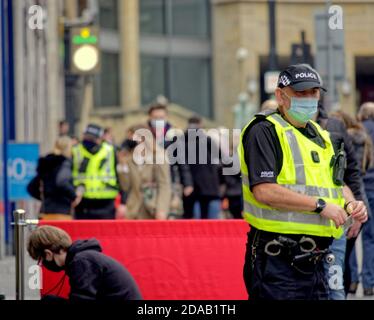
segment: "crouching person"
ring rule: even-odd
[[[39,227],[31,233],[28,243],[28,252],[33,259],[38,261],[46,268],[51,271],[56,272],[64,271],[69,278],[71,290],[69,297],[69,301],[84,301],[82,300],[110,301],[141,300],[142,296],[135,281],[127,269],[114,259],[103,254],[99,242],[95,239],[72,241],[69,235],[62,229],[47,225]],[[46,300],[57,300],[52,296],[48,296]]]

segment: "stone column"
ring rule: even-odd
[[[139,0],[127,0],[125,1],[119,1],[120,21],[121,58],[121,70],[120,74],[121,82],[121,96],[122,108],[127,111],[136,109],[141,105],[140,90],[140,73],[139,40]]]

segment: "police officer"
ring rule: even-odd
[[[343,168],[335,167],[342,162],[337,160],[329,134],[311,119],[315,116],[322,86],[316,71],[305,65],[293,65],[288,67],[280,74],[275,95],[278,105],[278,110],[270,110],[257,114],[243,129],[238,150],[241,165],[244,205],[244,218],[251,226],[248,238],[244,269],[244,279],[250,299],[328,299],[328,290],[322,262],[332,258],[327,249],[334,238],[339,238],[343,233],[342,227],[348,218],[345,208],[349,206],[352,217],[362,222],[367,220],[367,211],[362,201],[356,201],[349,188],[339,180]]]
[[[75,209],[75,219],[115,219],[115,199],[119,191],[116,169],[116,157],[114,147],[103,141],[103,135],[104,131],[100,126],[93,124],[89,124],[84,132],[83,141],[73,148],[73,181],[78,193],[82,199]]]

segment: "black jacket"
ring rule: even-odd
[[[67,275],[69,276],[71,289],[69,300],[74,301],[90,300],[107,301],[141,300],[142,297],[135,281],[126,268],[114,259],[103,254],[102,249],[97,239],[83,240],[75,241],[68,250],[65,265]]]
[[[71,161],[63,156],[50,154],[45,157],[41,157],[38,162],[37,171],[37,175],[28,185],[27,189],[31,196],[42,201],[40,212],[43,213],[49,213],[70,214],[71,210],[71,204],[76,196],[72,180],[72,166]]]
[[[228,174],[223,176],[223,179],[225,183],[226,187],[225,196],[230,197],[237,197],[242,195],[242,186],[241,173],[240,171],[236,174]],[[231,168],[232,166],[233,168],[234,163],[236,163],[235,167],[240,167],[240,161],[237,153],[236,151],[233,155],[233,163],[232,163],[226,167]]]
[[[193,186],[193,182],[190,170],[188,165],[189,164],[178,161],[176,163],[171,165],[171,179],[172,183],[180,183],[184,187]],[[168,147],[177,142],[177,137],[173,136],[175,137],[170,141],[166,139],[167,134],[173,129],[173,128],[170,123],[167,122],[164,131],[164,135],[165,139],[164,143],[162,147],[167,151]],[[150,127],[153,134],[155,137],[155,131],[152,127],[149,121],[148,123],[149,127]],[[174,150],[174,158],[176,155],[176,150]]]
[[[320,109],[317,121],[323,128],[330,132],[331,139],[334,146],[335,152],[340,149],[341,143],[344,143],[344,149],[346,153],[347,159],[347,167],[345,172],[344,179],[345,184],[349,187],[357,200],[363,200],[364,198],[362,191],[362,185],[361,172],[356,157],[355,150],[353,146],[352,139],[349,135],[345,126],[343,122],[336,118],[331,117],[327,117],[326,112],[322,109]]]
[[[189,143],[188,135],[186,131],[185,136],[185,162],[188,163],[189,170],[191,174],[194,188],[194,192],[196,195],[216,198],[221,198],[220,186],[224,181],[222,174],[221,156],[219,148],[208,135],[201,141],[197,135],[196,143]],[[206,151],[207,159],[201,159],[203,162],[199,162],[200,158],[199,152],[200,148],[200,144],[206,139],[207,144],[200,149]],[[218,155],[218,159],[213,162],[212,155]],[[195,164],[190,162],[189,159],[195,161]]]
[[[364,178],[365,188],[367,193],[373,194],[374,192],[374,167],[372,167],[367,170],[365,175]],[[374,144],[374,120],[368,120],[370,119],[363,121],[363,124],[372,140],[373,144]]]
[[[357,160],[361,171],[361,173],[362,177],[369,168],[372,160],[372,155],[368,154],[371,150],[368,145],[368,139],[370,140],[371,139],[366,132],[365,128],[361,129],[355,128],[350,128],[349,130],[348,128],[348,133],[352,139],[353,146],[355,150]]]

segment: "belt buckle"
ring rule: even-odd
[[[265,246],[265,253],[269,255],[270,256],[277,256],[279,255],[281,251],[281,247],[283,247],[283,246],[278,240],[274,239],[274,240],[268,242]],[[279,248],[279,250],[275,252],[273,252],[270,250],[271,246],[278,246]]]

